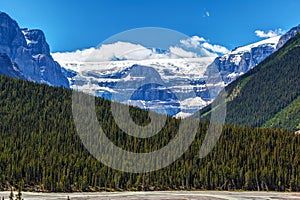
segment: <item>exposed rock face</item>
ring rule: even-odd
[[[267,57],[283,46],[286,42],[300,32],[300,25],[293,28],[281,37],[279,36],[272,38],[267,39],[257,43],[242,47],[237,48],[233,50],[229,53],[221,57],[216,58],[212,64],[208,68],[206,74],[210,75],[216,72],[212,72],[212,68],[217,68],[225,84],[228,84],[257,65],[261,62]]]
[[[296,34],[300,32],[300,25],[293,28],[285,34],[281,36],[278,36],[261,41],[247,46],[239,47],[233,50],[224,56],[218,57],[208,66],[205,75],[210,78],[211,82],[214,84],[223,84],[227,85],[238,78],[245,73],[266,59],[270,55],[276,51],[284,45],[289,39],[293,38]],[[218,78],[221,77],[221,80]]]
[[[64,70],[65,75],[70,81],[71,88],[104,98],[149,110],[174,116],[185,117],[197,111],[208,104],[211,100],[212,91],[207,89],[205,77],[203,75],[207,66],[212,63],[214,58],[205,57],[188,60],[180,59],[152,59],[136,61],[132,60],[114,61],[108,62],[98,62],[93,64],[72,62],[62,63],[66,70]]]
[[[32,68],[36,67],[31,59],[32,59],[32,57],[29,49],[28,48],[25,38],[19,27],[17,23],[9,17],[6,13],[0,12],[0,53],[7,55],[11,60],[16,62],[17,64],[22,63],[19,61],[23,61],[24,65],[19,66],[22,72],[25,64],[26,65],[29,66],[33,66],[30,68]]]
[[[22,78],[24,79],[23,75],[20,71],[16,63],[12,63],[10,59],[7,55],[8,54],[1,54],[0,52],[0,74],[2,74],[15,78]]]
[[[15,53],[17,53],[14,51],[20,47],[27,47],[26,41],[17,23],[9,17],[6,13],[0,12],[0,40],[1,50],[6,50],[7,52],[11,56]]]
[[[32,50],[31,51],[32,55],[43,54],[49,55],[50,54],[50,50],[49,46],[46,41],[46,39],[44,33],[40,30],[36,30],[22,29],[22,31],[26,39],[28,47]]]
[[[67,79],[63,74],[61,66],[55,61],[54,60],[50,54],[50,50],[49,46],[46,41],[46,39],[44,33],[40,30],[35,30],[23,29],[22,31],[26,39],[29,50],[30,49],[33,59],[37,65],[39,69],[40,73],[40,82],[42,83],[46,83],[50,85],[69,87],[69,84]]]
[[[268,39],[257,43],[242,47],[237,48],[233,50],[229,53],[221,57],[216,58],[212,64],[208,68],[206,73],[211,75],[210,69],[218,69],[221,76],[225,84],[228,84],[240,76],[254,67],[275,51],[276,51],[276,47],[279,40],[279,36],[277,37]]]
[[[298,26],[293,28],[281,37],[278,43],[277,48],[278,49],[282,47],[287,41],[293,37],[298,33],[300,32],[300,23]]]
[[[22,29],[18,26],[17,22],[10,18],[6,13],[0,12],[0,52],[2,57],[1,68],[1,73],[10,76],[17,78],[20,78],[33,81],[40,83],[46,83],[50,85],[57,86],[69,87],[68,81],[63,75],[61,66],[56,62],[55,62],[50,54],[50,50],[45,38],[44,33],[40,30],[34,30]],[[10,60],[11,65],[9,64],[8,59]]]

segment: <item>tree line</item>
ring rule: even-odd
[[[300,144],[300,136],[293,133],[281,130],[264,129],[224,125],[222,135],[212,151],[203,159],[198,159],[198,153],[209,126],[209,121],[199,123],[197,134],[193,143],[182,157],[169,166],[157,171],[146,173],[128,173],[115,170],[104,165],[94,158],[83,145],[77,133],[72,114],[72,91],[1,76],[0,78],[0,190],[7,190],[15,186],[16,189],[21,181],[23,190],[28,191],[70,192],[79,191],[134,191],[143,190],[147,191],[158,190],[260,190],[287,191],[300,191]],[[158,134],[150,138],[143,139],[130,136],[123,132],[115,122],[110,109],[111,102],[97,97],[95,103],[97,116],[108,138],[122,149],[134,152],[151,152],[161,148],[166,145],[176,136],[181,119],[167,117],[165,126]],[[135,122],[142,125],[148,124],[151,120],[147,111],[131,107],[130,112]],[[83,115],[81,120],[90,120],[85,119]]]

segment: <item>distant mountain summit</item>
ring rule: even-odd
[[[282,47],[286,42],[295,36],[300,32],[300,23],[299,25],[293,28],[285,34],[282,36],[281,37],[277,45],[276,49],[278,49]]]
[[[243,126],[261,127],[287,129],[293,131],[298,131],[300,128],[300,77],[300,29],[294,28],[282,37],[281,37],[280,41],[286,41],[283,46],[279,45],[280,48],[257,66],[246,73],[228,85],[225,89],[228,94],[226,101],[227,101],[227,107],[226,122],[229,124],[233,124]],[[209,116],[211,109],[209,105],[200,112],[205,116]],[[298,32],[294,32],[294,30],[298,30]],[[285,40],[291,38],[287,41]]]
[[[175,58],[170,51],[165,51],[161,54],[157,54],[153,49],[148,49],[140,45],[122,42],[118,42],[104,45],[97,49],[88,49],[81,51],[56,53],[52,54],[57,61],[66,69],[64,72],[70,82],[70,87],[76,89],[101,97],[110,99],[112,94],[116,94],[121,97],[134,89],[133,85],[140,80],[131,76],[130,75],[134,65],[138,66],[151,67],[158,72],[162,80],[167,83],[170,88],[176,89],[177,94],[184,97],[179,100],[175,98],[157,98],[158,92],[153,92],[156,90],[163,91],[163,87],[151,88],[148,95],[152,94],[152,100],[143,98],[144,90],[135,93],[136,96],[128,102],[126,102],[121,98],[113,100],[130,104],[144,109],[165,107],[169,106],[173,108],[172,112],[168,112],[169,115],[187,116],[195,112],[210,103],[218,94],[218,92],[210,92],[207,86],[212,83],[218,86],[223,87],[229,84],[259,64],[276,51],[283,44],[289,39],[295,35],[299,28],[296,27],[284,35],[266,39],[252,44],[236,48],[222,56],[209,57],[187,58],[183,59]],[[143,51],[132,53],[128,55],[118,54],[121,49],[132,46],[142,48]],[[122,89],[115,89],[119,82],[127,86]],[[146,74],[142,74],[140,78],[146,78]],[[165,88],[166,95],[169,91]],[[207,82],[209,76],[210,83]],[[215,90],[220,92],[220,89]]]
[[[13,77],[33,81],[39,83],[44,83],[55,86],[69,87],[69,83],[62,72],[61,66],[54,60],[50,54],[50,48],[46,41],[44,33],[40,30],[20,29],[16,21],[10,18],[10,16],[5,13],[0,11],[0,73]]]
[[[212,64],[207,68],[207,75],[213,69],[217,68],[225,84],[229,84],[230,83],[257,65],[261,62],[267,57],[276,51],[278,42],[279,42],[280,36],[275,36],[277,37],[270,38],[256,43],[241,47],[236,48],[227,54],[223,56],[216,58]]]
[[[293,28],[285,34],[281,36],[278,36],[266,39],[253,44],[248,45],[236,48],[228,53],[222,56],[216,58],[212,64],[208,66],[206,74],[212,74],[213,69],[217,68],[223,80],[226,85],[230,83],[256,66],[280,48],[289,40],[295,36],[300,30],[300,25]]]

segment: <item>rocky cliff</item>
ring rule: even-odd
[[[300,23],[298,26],[293,28],[281,37],[278,43],[277,48],[278,49],[282,47],[288,40],[292,38],[299,32],[300,32]]]
[[[7,54],[4,54],[0,53],[0,74],[4,74],[14,78],[20,78],[25,79],[25,78],[22,73],[18,67],[16,63],[12,63],[11,59],[9,58]]]
[[[69,87],[68,81],[63,75],[61,66],[56,62],[55,62],[50,54],[50,49],[47,43],[43,32],[39,30],[20,29],[16,21],[12,19],[5,12],[0,12],[0,51],[1,55],[0,62],[0,73],[17,78],[20,78],[41,83],[46,83],[50,85],[57,86]]]
[[[223,56],[216,58],[212,64],[208,68],[206,72],[207,75],[211,75],[213,73],[213,69],[218,69],[225,84],[229,84],[240,76],[248,71],[257,65],[261,62],[267,57],[283,46],[287,41],[295,36],[300,30],[300,25],[293,28],[285,34],[281,36],[278,36],[261,41],[256,43],[241,47],[236,48],[229,53]]]
[[[207,68],[206,74],[212,74],[211,69],[218,69],[221,76],[225,84],[228,84],[240,76],[254,67],[261,62],[267,57],[276,51],[276,47],[279,40],[281,36],[276,36],[278,37],[271,38],[252,44],[234,49],[229,53],[223,56],[216,58],[212,64]]]

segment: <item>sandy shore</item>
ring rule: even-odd
[[[211,200],[232,200],[255,199],[259,200],[268,199],[276,200],[277,199],[292,199],[300,199],[300,193],[292,193],[270,192],[234,192],[212,191],[199,191],[195,192],[185,191],[178,191],[174,192],[123,192],[105,193],[107,192],[99,193],[36,193],[24,192],[22,197],[26,200],[66,200],[68,195],[71,200],[172,200]],[[7,200],[10,192],[0,192],[0,197],[4,196]]]

